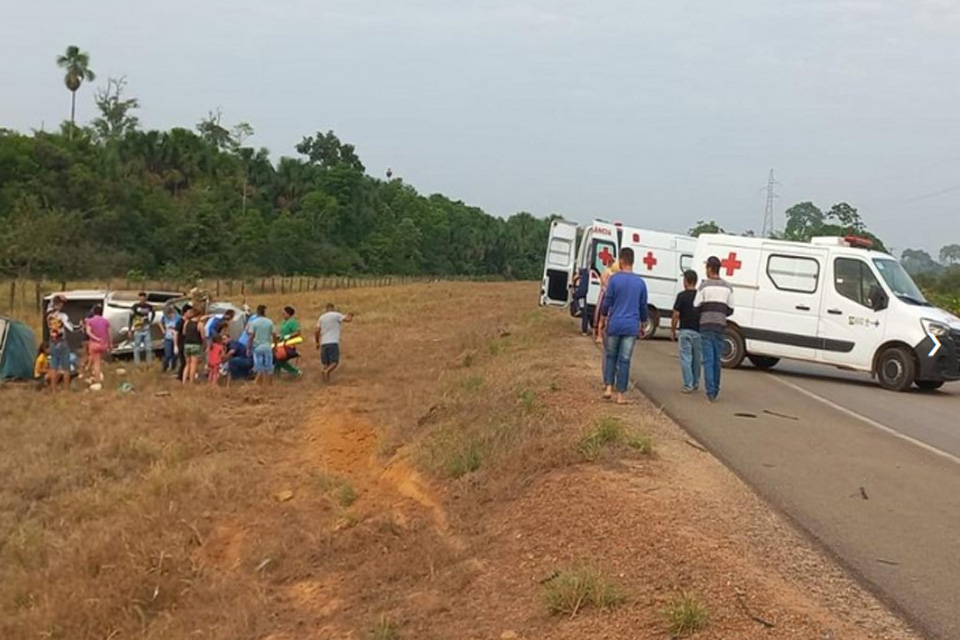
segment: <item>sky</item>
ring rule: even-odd
[[[683,232],[701,219],[715,219],[729,231],[761,230],[768,170],[775,169],[777,226],[783,228],[785,207],[809,199],[825,210],[840,200],[858,207],[870,228],[897,250],[913,246],[934,252],[960,235],[960,0],[590,0],[164,0],[97,0],[88,4],[62,0],[0,0],[0,49],[8,62],[0,67],[0,126],[23,131],[55,127],[69,115],[69,97],[54,59],[71,43],[90,53],[99,86],[109,77],[126,76],[144,128],[190,126],[218,107],[227,125],[247,120],[257,132],[246,144],[269,147],[274,158],[290,154],[303,136],[330,129],[355,146],[369,173],[382,177],[388,167],[423,193],[440,192],[504,217],[520,210],[585,222],[597,216],[650,229]],[[84,86],[78,96],[78,121],[94,118],[93,86]]]

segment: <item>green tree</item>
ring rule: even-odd
[[[228,132],[215,113],[198,132],[179,127],[164,131],[142,131],[133,127],[134,108],[116,82],[109,82],[96,125],[89,129],[63,127],[62,133],[36,132],[29,136],[0,130],[0,269],[5,274],[31,274],[75,278],[116,276],[131,271],[175,281],[189,276],[360,273],[538,277],[550,221],[521,212],[505,220],[440,194],[424,196],[400,179],[385,181],[366,175],[352,145],[341,142],[332,132],[305,139],[304,157],[271,161],[269,151],[245,146],[252,129],[239,125]]]
[[[688,230],[688,235],[692,237],[698,237],[703,234],[709,234],[713,233],[722,234],[727,232],[715,221],[713,220],[708,221],[700,220],[695,226]]]
[[[937,262],[925,250],[905,249],[901,254],[900,261],[906,271],[912,275],[933,274],[937,274],[943,271],[943,266]]]
[[[331,168],[338,165],[346,165],[361,172],[366,170],[356,153],[353,145],[342,143],[332,130],[325,133],[319,132],[314,136],[305,137],[296,147],[297,152],[308,157],[311,163],[316,164],[323,168]]]
[[[226,149],[230,147],[233,141],[232,132],[221,124],[222,116],[221,110],[217,110],[208,112],[208,116],[202,119],[197,123],[196,128],[202,139],[213,146],[218,150]]]
[[[842,202],[834,205],[826,215],[826,219],[834,221],[842,228],[849,233],[859,233],[866,230],[865,225],[857,209],[845,202]]]
[[[785,240],[805,242],[820,233],[825,222],[825,217],[822,211],[811,202],[807,201],[796,204],[785,211],[787,222],[783,236]]]
[[[138,118],[131,113],[140,107],[137,98],[122,99],[126,85],[126,81],[124,77],[108,79],[107,87],[98,89],[95,101],[101,115],[93,120],[92,125],[97,140],[103,143],[114,143],[136,129],[139,123]]]
[[[69,45],[64,55],[57,57],[57,65],[66,71],[64,79],[65,85],[71,93],[70,135],[72,139],[75,123],[76,93],[84,81],[93,81],[97,78],[90,66],[90,58],[88,52],[83,52],[75,45]]]
[[[940,262],[946,265],[953,265],[960,264],[960,244],[951,244],[942,247],[939,254]]]

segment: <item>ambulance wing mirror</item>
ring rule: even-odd
[[[869,294],[870,307],[876,312],[884,310],[889,306],[889,299],[883,290],[878,286],[875,285],[871,287]]]

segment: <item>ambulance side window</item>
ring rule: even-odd
[[[693,262],[693,256],[689,254],[683,254],[680,258],[680,270],[682,274],[691,269]]]
[[[612,242],[601,240],[596,240],[593,246],[591,261],[592,269],[599,273],[603,273],[607,267],[614,263],[617,257],[616,245]]]
[[[767,274],[771,281],[778,290],[810,294],[817,292],[820,272],[820,264],[818,260],[807,257],[780,255],[772,255],[768,258],[767,267]]]
[[[867,264],[860,260],[847,258],[837,258],[834,263],[834,274],[835,286],[837,293],[865,307],[871,307],[870,300],[870,292],[875,288],[879,288],[879,282]]]

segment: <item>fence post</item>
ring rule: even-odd
[[[41,285],[38,280],[35,285],[35,304],[37,309],[42,313],[42,298]]]
[[[16,280],[11,280],[10,287],[10,292],[9,309],[11,314],[15,313],[14,312],[14,307],[16,296]]]
[[[265,290],[265,278],[261,278],[260,287],[260,294],[263,294]]]
[[[242,280],[241,283],[241,295],[245,297],[245,280]]]
[[[215,294],[218,299],[220,298],[221,292],[220,284],[220,280],[219,277],[216,281],[216,292]]]

